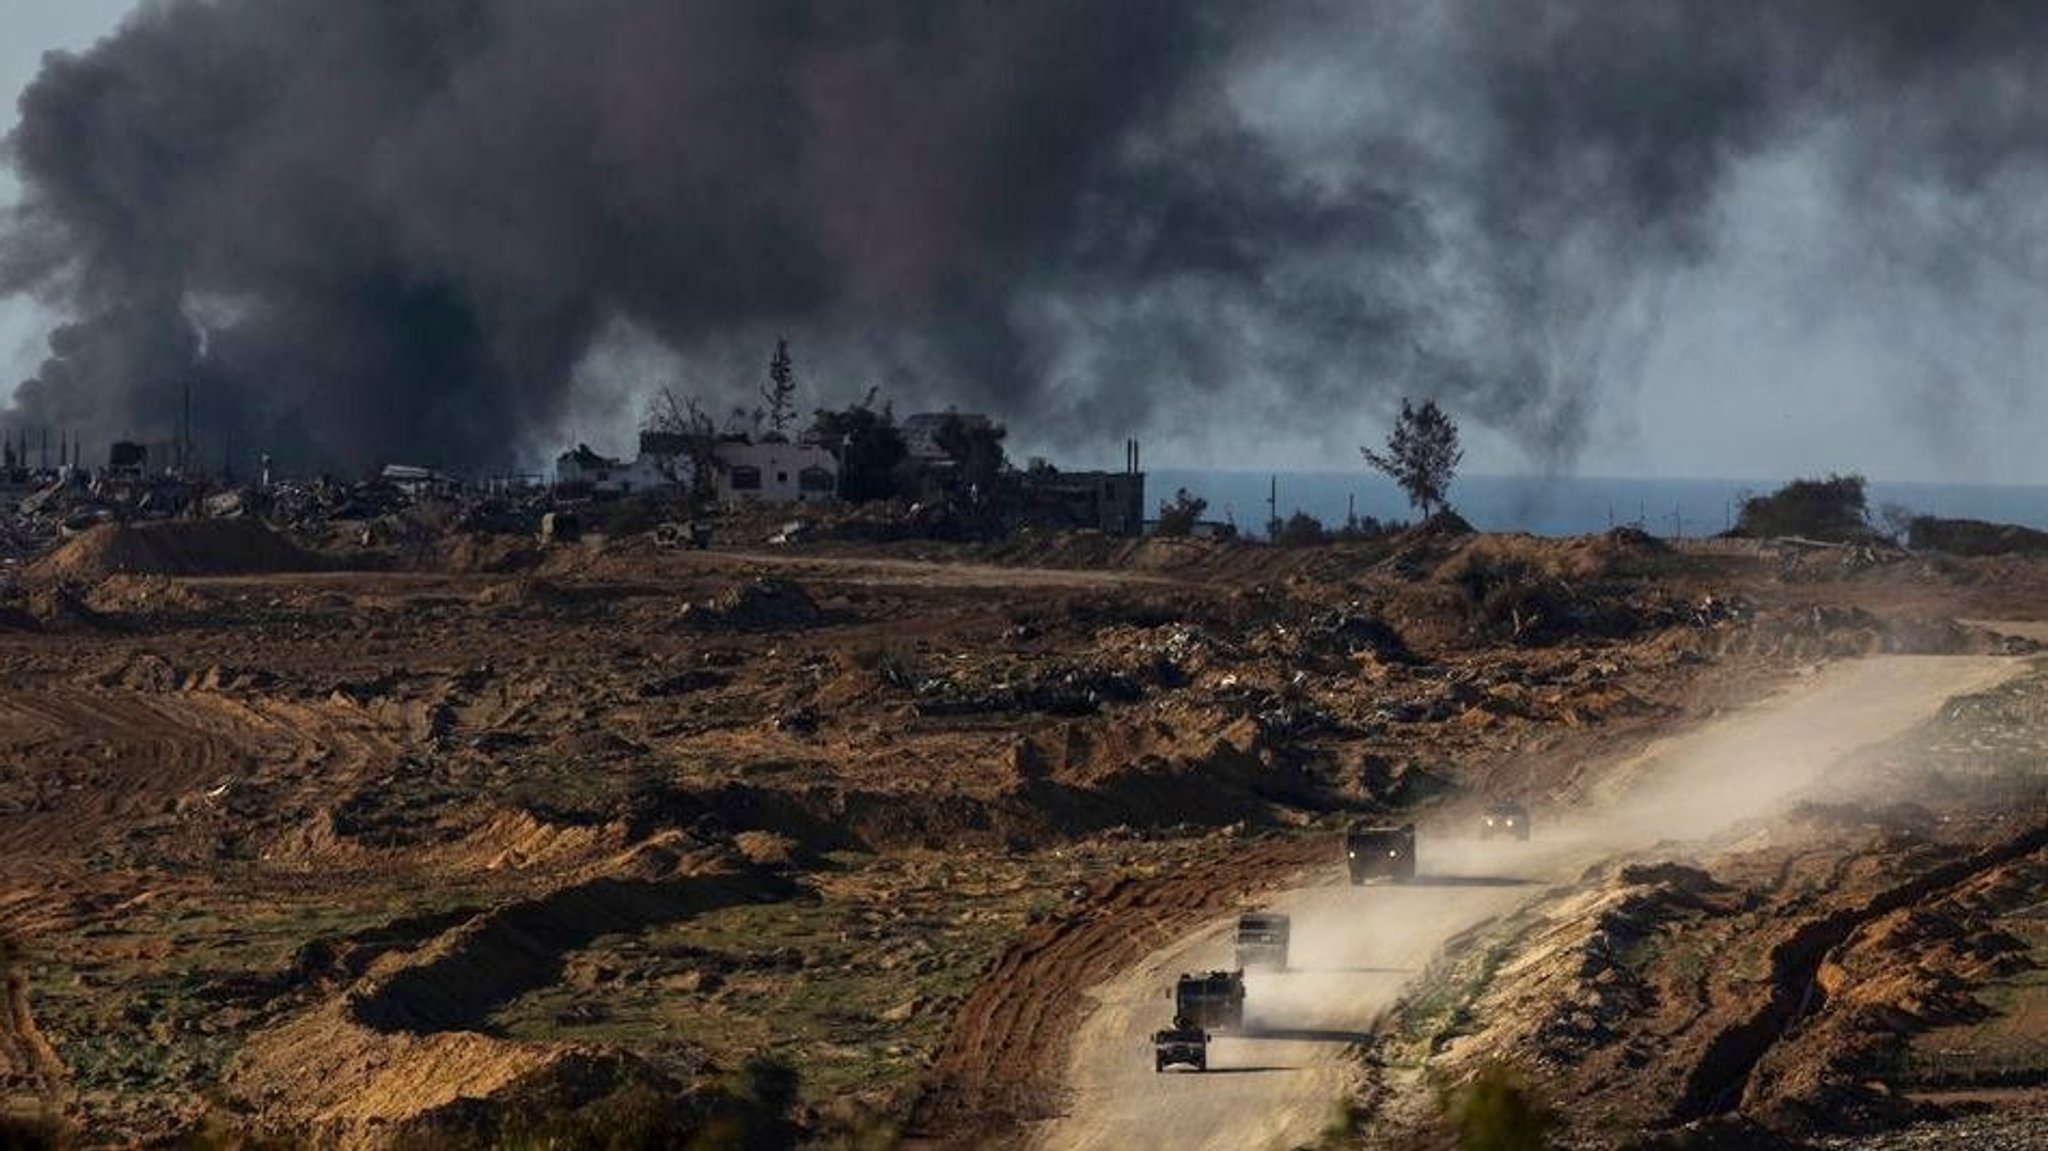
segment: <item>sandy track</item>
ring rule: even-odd
[[[2020,660],[1968,657],[1898,657],[1834,664],[1759,705],[1655,744],[1581,782],[1605,803],[1597,815],[1539,829],[1539,840],[1525,845],[1434,836],[1424,827],[1416,884],[1356,889],[1340,882],[1333,844],[1329,871],[1268,902],[1296,916],[1296,972],[1248,975],[1248,1032],[1216,1040],[1209,1074],[1155,1074],[1147,1039],[1172,1013],[1164,994],[1178,972],[1229,965],[1228,919],[1214,920],[1090,990],[1097,1005],[1077,1031],[1066,1069],[1065,1113],[1031,1132],[1033,1145],[1050,1150],[1152,1146],[1231,1149],[1289,1146],[1315,1138],[1358,1071],[1343,1053],[1367,1036],[1410,979],[1457,933],[1526,902],[1550,883],[1569,880],[1596,858],[1678,837],[1706,835],[1737,819],[1773,809],[1848,753],[1898,734],[1933,714],[1950,697],[1991,686],[2021,669]]]

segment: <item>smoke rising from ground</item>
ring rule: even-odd
[[[1870,326],[1891,402],[1914,421],[2020,396],[2041,350],[2018,318],[2039,302],[2048,148],[2039,89],[2048,16],[2008,5],[1891,3],[1554,5],[1275,3],[675,3],[670,0],[158,0],[88,52],[47,58],[10,140],[25,199],[0,238],[0,290],[33,294],[73,317],[0,420],[159,440],[173,435],[189,380],[203,439],[338,468],[394,459],[483,467],[509,464],[591,411],[620,403],[611,354],[622,331],[668,355],[678,388],[718,405],[751,402],[775,332],[794,339],[805,407],[844,403],[878,383],[901,410],[935,403],[990,411],[1046,445],[1130,433],[1218,445],[1244,426],[1351,449],[1402,395],[1433,396],[1546,466],[1567,467],[1602,424],[1601,410],[1669,358],[1669,331],[1714,332],[1714,302],[1743,297],[1754,245],[1789,209],[1764,190],[1789,170],[1819,205],[1787,239],[1801,272],[1773,289],[1812,308],[1819,327]],[[1730,370],[1778,371],[1801,360],[1798,331]]]

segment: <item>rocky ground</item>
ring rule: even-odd
[[[645,1126],[681,1134],[768,1124],[777,1139],[956,1145],[1002,1138],[1049,1107],[1085,985],[1321,859],[1344,818],[1399,810],[1450,821],[1502,794],[1538,805],[1582,802],[1629,747],[1758,694],[1817,661],[1890,651],[1997,652],[2026,645],[1959,620],[2039,617],[2048,570],[2019,560],[1668,547],[1630,532],[1568,541],[1473,536],[1441,525],[1376,543],[1293,550],[1187,541],[1025,536],[999,544],[752,547],[738,530],[704,553],[597,535],[545,549],[505,537],[448,536],[405,561],[305,549],[254,527],[172,524],[83,534],[0,590],[0,1097],[14,1129],[124,1144],[234,1131],[369,1147]],[[2037,996],[2039,890],[2040,759],[2011,717],[2035,705],[2016,695],[1958,714],[1909,765],[1912,810],[1853,797],[1805,812],[1798,834],[1730,843],[1727,858],[1627,861],[1504,930],[1488,954],[1543,940],[1558,969],[1472,989],[1474,1021],[1425,1035],[1434,1075],[1498,1050],[1536,1053],[1531,1074],[1605,1132],[1738,1114],[1802,1135],[1916,1118],[1898,1097],[2038,1088],[2038,1037],[2008,1022]],[[1874,1063],[1901,1010],[1921,1054]],[[1683,983],[1708,963],[1755,976],[1725,989]],[[1929,980],[1863,978],[1907,952]],[[1628,1083],[1671,1088],[1654,1114]]]

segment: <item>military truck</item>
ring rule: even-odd
[[[1281,971],[1287,970],[1291,923],[1287,915],[1271,912],[1246,912],[1239,917],[1235,940],[1236,965],[1241,969],[1266,968]]]
[[[1192,1020],[1182,1016],[1175,1019],[1172,1027],[1155,1032],[1152,1038],[1155,1055],[1155,1073],[1160,1073],[1172,1066],[1186,1066],[1198,1071],[1206,1071],[1206,1054],[1209,1037],[1208,1032],[1194,1024]]]
[[[1512,835],[1518,840],[1527,841],[1530,836],[1530,820],[1527,810],[1522,805],[1511,802],[1502,802],[1488,806],[1482,814],[1481,835],[1482,840],[1493,838],[1498,835]]]
[[[1414,879],[1416,868],[1416,849],[1414,824],[1384,824],[1355,824],[1345,835],[1344,844],[1347,868],[1352,885],[1360,885],[1374,879],[1389,879],[1402,883]]]
[[[1203,973],[1182,973],[1170,993],[1177,1019],[1186,1019],[1191,1027],[1214,1029],[1237,1029],[1243,1026],[1245,990],[1241,971],[1218,971]]]

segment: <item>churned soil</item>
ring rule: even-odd
[[[1735,549],[1677,549],[1626,533],[1563,542],[1438,531],[1320,549],[1048,536],[977,545],[831,543],[686,552],[597,535],[554,547],[454,533],[415,550],[408,570],[347,570],[364,557],[315,553],[249,522],[93,529],[0,594],[0,935],[8,992],[0,1039],[0,1106],[115,1145],[225,1129],[364,1146],[488,1131],[515,1098],[579,1106],[632,1085],[695,1099],[759,1054],[797,1072],[796,1124],[812,1138],[889,1126],[936,1145],[1000,1137],[1045,1107],[1090,983],[1319,859],[1344,819],[1407,812],[1452,819],[1503,796],[1539,804],[1597,793],[1596,766],[1823,661],[1885,651],[2001,651],[2014,641],[1960,619],[2014,619],[2044,581],[2012,560],[1829,565]]]

